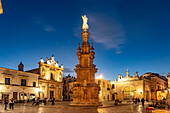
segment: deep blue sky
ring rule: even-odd
[[[169,46],[170,38],[170,0],[112,0],[108,1],[102,0],[52,0],[49,1],[45,0],[2,0],[4,10],[4,14],[0,15],[0,67],[4,67],[13,69],[17,69],[18,64],[23,61],[26,70],[32,69],[38,67],[38,63],[41,57],[43,58],[50,57],[53,53],[57,61],[58,59],[60,64],[64,64],[65,70],[65,75],[71,73],[75,76],[73,70],[78,62],[78,59],[76,55],[78,43],[82,43],[81,33],[82,31],[82,20],[81,16],[85,14],[89,19],[88,23],[90,28],[90,38],[89,42],[94,44],[96,54],[95,63],[97,66],[99,72],[95,75],[103,74],[105,79],[112,80],[118,77],[119,74],[125,75],[127,68],[132,76],[137,70],[140,76],[141,75],[147,72],[153,72],[165,75],[170,72],[170,44]]]

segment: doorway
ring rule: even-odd
[[[13,96],[14,100],[17,100],[17,92],[13,92]]]
[[[115,94],[112,94],[112,100],[115,100]]]
[[[50,91],[50,98],[51,100],[54,95],[54,91]]]
[[[146,91],[146,101],[149,101],[149,91]]]
[[[107,95],[107,99],[109,102],[109,95]]]
[[[133,100],[134,96],[134,87],[130,86],[126,86],[123,91],[124,100]]]

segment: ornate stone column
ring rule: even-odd
[[[94,57],[95,53],[94,50],[93,45],[92,43],[90,47],[90,43],[88,41],[90,33],[88,31],[89,25],[88,27],[87,21],[88,19],[85,14],[85,16],[82,16],[83,22],[83,33],[82,31],[83,42],[80,48],[80,44],[78,44],[78,49],[77,55],[79,60],[79,64],[76,65],[76,67],[75,71],[77,74],[77,81],[78,82],[74,83],[73,90],[73,102],[69,104],[71,105],[80,106],[98,106],[102,104],[99,101],[98,95],[99,93],[99,88],[98,84],[95,83],[95,74],[97,71],[96,65],[93,64]]]

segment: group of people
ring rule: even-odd
[[[42,103],[44,103],[45,106],[47,102],[48,102],[50,101],[46,98],[45,98],[42,100],[41,101],[39,97],[36,98],[38,99],[33,98],[32,101],[32,105],[38,105]],[[55,105],[54,100],[55,102],[55,98],[53,96],[51,100],[52,101],[52,105]]]
[[[3,102],[5,105],[4,110],[7,110],[8,103],[9,105],[9,109],[14,109],[14,98],[8,99],[6,96],[3,100]],[[42,100],[41,101],[39,97],[37,97],[36,101],[34,97],[32,100],[32,105],[38,105],[43,102],[44,104],[45,106],[46,104],[49,100],[46,98],[45,98]],[[53,96],[51,100],[53,106],[54,104],[55,106],[54,100],[55,102],[55,98]]]
[[[142,102],[142,106],[144,106],[144,103],[145,101],[143,97],[141,100],[139,98],[135,98],[134,100],[133,98],[133,102],[136,104]]]
[[[14,109],[14,99],[12,97],[8,102],[8,98],[6,97],[5,96],[3,103],[4,101],[5,106],[4,110],[7,110],[7,106],[9,102],[9,109]]]

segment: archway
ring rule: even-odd
[[[123,96],[124,100],[133,100],[134,96],[134,92],[135,90],[133,86],[126,86],[125,88],[124,86],[123,92]]]

